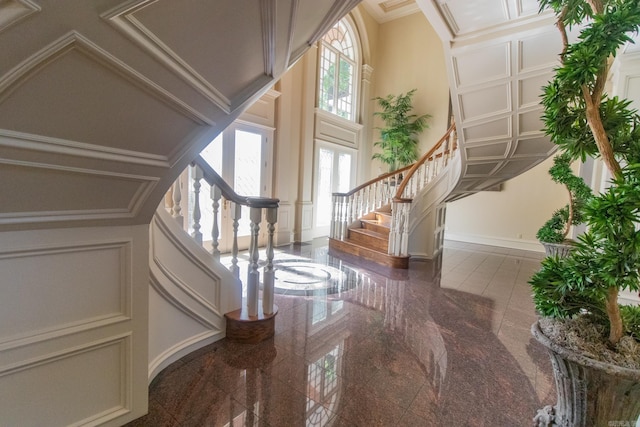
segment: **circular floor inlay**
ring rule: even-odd
[[[275,281],[275,287],[277,291],[291,293],[306,294],[322,290],[331,293],[339,292],[348,281],[345,281],[345,273],[339,269],[329,266],[306,261],[288,260],[274,261]]]

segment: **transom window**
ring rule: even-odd
[[[349,120],[355,120],[355,77],[357,73],[357,60],[353,34],[345,20],[341,20],[322,38],[320,46],[319,75],[319,108]]]

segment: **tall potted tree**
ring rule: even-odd
[[[612,58],[640,27],[640,2],[636,0],[539,0],[541,10],[551,7],[557,15],[557,24],[565,44],[561,62],[553,79],[544,89],[543,99],[545,128],[552,141],[571,158],[586,159],[588,155],[601,159],[612,177],[608,189],[587,202],[583,212],[588,229],[579,239],[574,250],[566,257],[547,257],[531,280],[537,310],[543,316],[532,328],[533,336],[547,348],[553,361],[558,399],[556,406],[546,408],[536,416],[537,425],[587,426],[634,425],[640,414],[640,310],[636,307],[621,307],[618,303],[618,291],[625,288],[637,291],[639,287],[640,252],[640,233],[637,229],[640,218],[640,116],[629,108],[629,101],[608,96],[604,91]],[[572,26],[582,27],[577,42],[569,44],[566,29]]]
[[[427,114],[419,115],[412,114],[412,98],[416,91],[414,88],[405,94],[402,93],[396,96],[391,94],[385,97],[376,97],[377,104],[381,107],[381,111],[374,112],[375,116],[380,117],[385,123],[384,127],[377,128],[380,132],[380,140],[373,145],[381,150],[371,157],[389,166],[389,172],[393,172],[399,168],[415,162],[418,158],[417,148],[418,136],[421,132],[428,128],[427,121],[431,116]]]

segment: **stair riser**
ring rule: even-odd
[[[361,226],[365,229],[373,231],[379,233],[384,234],[388,236],[390,232],[390,230],[388,226],[363,221]]]
[[[348,241],[359,245],[368,248],[383,252],[387,252],[388,248],[388,239],[384,239],[355,232],[351,232],[349,235]]]
[[[343,253],[373,262],[383,266],[402,269],[407,269],[409,265],[409,257],[395,257],[358,246],[354,246],[348,242],[339,241],[334,239],[329,239],[329,253],[333,255],[339,255],[339,253]]]
[[[376,220],[381,224],[387,226],[385,227],[390,227],[391,223],[391,215],[385,214],[376,213]]]

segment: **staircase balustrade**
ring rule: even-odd
[[[333,193],[332,220],[330,231],[330,238],[344,242],[348,236],[349,230],[358,220],[366,215],[386,207],[390,207],[392,217],[390,227],[388,255],[399,257],[407,257],[409,244],[409,218],[412,199],[435,179],[445,168],[456,153],[457,147],[457,137],[455,125],[453,123],[439,141],[415,163],[404,168],[382,175],[363,184],[346,193]]]
[[[249,263],[246,280],[247,296],[243,301],[243,309],[250,318],[260,314],[271,315],[275,313],[274,298],[274,277],[273,260],[274,254],[273,239],[278,210],[279,200],[272,198],[242,196],[237,194],[215,171],[202,157],[198,156],[191,164],[192,188],[195,197],[192,215],[192,238],[203,246],[203,235],[200,222],[202,217],[199,195],[203,178],[210,186],[210,197],[213,214],[213,223],[211,231],[211,256],[219,262],[221,254],[219,249],[220,227],[218,216],[222,199],[228,204],[232,226],[231,261],[229,269],[237,280],[237,286],[242,287],[238,262],[238,230],[242,212],[242,206],[250,207],[250,230]],[[165,207],[182,226],[183,219],[180,206],[181,200],[180,184],[176,182],[165,199],[171,206]],[[262,221],[266,221],[267,236],[265,265],[262,276],[263,289],[262,306],[259,308],[260,271],[259,232]]]

